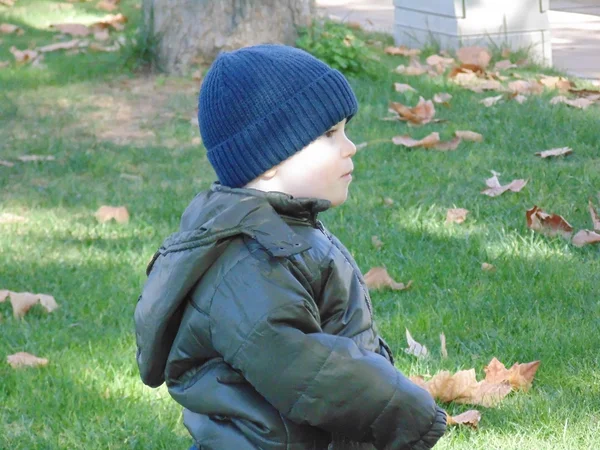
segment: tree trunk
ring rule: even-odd
[[[316,9],[315,0],[143,0],[145,24],[158,40],[157,55],[159,66],[170,73],[186,73],[194,64],[209,64],[221,50],[230,50],[262,43],[282,43],[293,45],[297,37],[296,26],[309,26]]]

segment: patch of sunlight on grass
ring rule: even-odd
[[[51,24],[64,23],[78,23],[88,25],[100,21],[109,14],[103,11],[93,12],[83,10],[75,4],[65,4],[69,6],[60,6],[55,3],[44,1],[39,1],[35,2],[30,2],[22,6],[16,5],[4,13],[7,19],[13,19],[21,22],[28,26],[42,30],[47,30]]]
[[[507,232],[503,230],[498,239],[494,239],[487,243],[486,249],[491,257],[496,258],[503,256],[513,256],[528,260],[533,260],[553,258],[568,261],[572,259],[572,254],[570,250],[568,242],[542,236],[531,234],[528,236],[523,236],[515,232]]]

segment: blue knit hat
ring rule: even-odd
[[[221,52],[206,75],[200,89],[198,119],[203,142],[207,150],[208,157],[222,185],[232,187],[241,187],[299,151],[346,117],[348,122],[358,110],[357,100],[348,82],[342,74],[303,50],[283,45],[264,44],[244,48],[230,52]]]

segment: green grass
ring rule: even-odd
[[[320,218],[350,249],[363,271],[384,264],[397,281],[415,280],[410,292],[373,292],[379,328],[397,354],[397,367],[409,375],[475,367],[481,377],[483,367],[494,355],[504,363],[542,361],[531,392],[510,394],[498,408],[484,410],[480,431],[453,428],[436,449],[587,449],[600,447],[600,362],[597,331],[600,327],[600,247],[575,248],[563,240],[536,235],[525,227],[525,210],[534,205],[566,217],[576,229],[592,227],[586,205],[600,190],[599,107],[582,111],[548,103],[552,93],[532,98],[523,106],[510,101],[487,109],[477,102],[486,95],[460,89],[442,78],[406,77],[389,72],[380,82],[351,79],[362,108],[347,129],[356,144],[406,133],[419,138],[435,130],[448,139],[457,128],[483,133],[484,143],[463,143],[456,152],[411,151],[385,142],[368,146],[354,157],[356,169],[349,200]],[[9,303],[0,303],[2,335],[0,342],[0,448],[16,449],[184,449],[190,444],[178,407],[163,388],[152,390],[143,386],[137,373],[132,314],[144,279],[145,264],[165,237],[176,230],[181,212],[197,192],[208,187],[214,178],[203,147],[192,142],[199,132],[189,121],[194,118],[198,83],[189,78],[135,77],[122,62],[126,53],[47,56],[47,70],[13,66],[0,70],[0,159],[14,161],[14,168],[0,166],[0,211],[26,216],[23,224],[0,224],[0,289],[53,294],[61,308],[49,315],[36,308],[22,320],[13,319]],[[0,22],[18,23],[26,29],[25,36],[2,36],[0,59],[10,60],[9,46],[25,48],[33,37],[38,45],[50,43],[52,34],[42,29],[48,22],[104,15],[86,3],[74,3],[72,17],[52,10],[54,2],[19,0],[12,10],[0,6]],[[419,96],[393,93],[392,82],[410,82],[426,99],[443,90],[454,94],[450,108],[439,106],[437,116],[449,122],[416,128],[378,120],[386,115],[389,99],[415,104]],[[519,177],[530,179],[523,191],[492,198],[479,194],[491,170],[500,171],[503,183]],[[129,225],[98,224],[92,214],[102,204],[127,206],[132,216]],[[24,350],[51,360],[47,368],[14,371],[5,362],[6,355]],[[403,353],[405,328],[431,349],[431,358],[417,361]],[[538,150],[570,145],[575,153],[566,159],[543,161],[532,154]],[[444,213],[453,206],[471,210],[465,224],[446,226]],[[25,154],[54,155],[55,161],[22,164],[16,157]],[[134,34],[138,13],[132,1],[122,2],[131,20],[127,34]],[[439,332],[447,335],[449,359],[437,357]],[[389,70],[407,59],[382,55]],[[371,235],[378,235],[385,245],[379,251],[371,245]],[[496,265],[496,273],[480,271],[482,261]],[[459,413],[469,406],[445,405],[451,413]],[[392,207],[382,204],[385,196],[396,200]],[[538,69],[522,69],[525,76]]]

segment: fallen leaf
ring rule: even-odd
[[[375,248],[381,248],[384,244],[379,238],[378,236],[372,236],[371,240],[372,244]]]
[[[504,48],[501,54],[502,58],[509,58],[512,52],[513,51],[509,48]]]
[[[426,60],[426,62],[430,67],[434,68],[437,73],[440,74],[444,73],[447,69],[455,63],[455,61],[453,58],[445,57],[438,55],[433,55],[429,56]]]
[[[406,329],[406,337],[408,346],[409,347],[403,350],[408,354],[418,357],[425,357],[428,355],[428,351],[426,347],[413,339],[408,329]]]
[[[109,30],[110,29],[105,29],[101,30],[94,32],[94,39],[96,39],[98,41],[106,41],[110,39]]]
[[[37,304],[39,297],[35,294],[27,292],[21,293],[10,292],[10,299],[13,311],[14,317],[19,318],[24,317],[31,307]]]
[[[573,151],[570,147],[565,147],[561,148],[557,148],[543,151],[534,153],[536,156],[540,156],[541,158],[545,158],[561,156],[565,156],[570,154],[574,152]]]
[[[452,95],[448,93],[438,93],[434,95],[433,100],[436,103],[445,103],[449,102],[452,98]]]
[[[525,96],[521,94],[518,94],[514,96],[513,99],[520,104],[523,104],[526,100],[527,102],[528,97]]]
[[[486,374],[485,381],[491,383],[496,383],[509,382],[513,389],[518,389],[527,390],[531,387],[536,372],[540,364],[540,360],[522,364],[516,363],[508,370],[495,356],[484,369]]]
[[[591,100],[595,98],[595,100],[598,100],[598,96],[600,96],[600,90],[582,89],[569,88],[568,92],[575,95],[579,97],[585,97]]]
[[[446,359],[448,358],[448,354],[446,344],[446,338],[444,333],[442,332],[440,335],[440,343],[441,345],[440,350],[442,358]]]
[[[484,262],[483,264],[482,262],[481,269],[484,271],[495,271],[496,267],[491,264]]]
[[[500,96],[488,97],[482,100],[480,100],[480,103],[487,107],[490,107],[494,105],[501,100],[503,96],[502,95],[498,95]]]
[[[418,92],[413,87],[407,84],[399,83],[395,82],[397,83],[394,83],[394,87],[396,92],[403,93],[408,91],[413,92]]]
[[[1,213],[0,216],[0,224],[13,223],[23,223],[27,221],[28,220],[24,217],[9,213]]]
[[[581,230],[576,233],[572,240],[572,244],[578,247],[582,247],[586,245],[592,244],[596,244],[600,243],[600,234],[593,231],[587,230]]]
[[[15,166],[13,165],[15,164],[9,161],[1,160],[0,161],[0,166],[11,167]]]
[[[388,197],[385,197],[383,200],[383,201],[386,206],[390,206],[394,204],[394,200]]]
[[[476,430],[481,419],[481,413],[476,410],[470,410],[455,416],[450,416],[447,412],[447,425],[463,425],[468,426]]]
[[[410,57],[417,56],[421,54],[421,49],[411,49],[404,46],[397,47],[389,46],[384,49],[384,53],[391,55],[406,56]]]
[[[455,130],[455,135],[463,140],[475,142],[482,142],[484,138],[481,134],[472,131],[464,130],[457,130],[456,132]]]
[[[485,380],[491,383],[498,383],[508,381],[509,372],[504,365],[498,359],[494,357],[487,366],[484,367],[484,371],[486,375]]]
[[[459,145],[461,141],[461,137],[456,137],[449,141],[442,141],[434,145],[432,148],[436,150],[443,151],[448,151],[455,150]]]
[[[485,48],[477,46],[471,46],[469,47],[463,47],[458,49],[456,53],[458,60],[462,63],[467,64],[471,64],[479,66],[483,68],[487,67],[491,60],[491,53]]]
[[[84,37],[89,35],[92,31],[86,25],[77,23],[61,23],[57,24],[51,24],[50,27],[59,31],[62,33],[67,34],[74,36]]]
[[[53,296],[45,294],[37,294],[39,301],[39,302],[44,309],[49,313],[53,312],[59,306]]]
[[[12,46],[9,50],[13,55],[17,63],[23,63],[32,62],[38,58],[39,54],[34,50],[24,50],[22,51],[17,49],[16,47]]]
[[[462,208],[457,208],[453,209],[447,209],[446,223],[455,223],[459,224],[464,222],[469,212],[469,210]]]
[[[5,5],[5,6],[10,7],[14,6],[14,1],[16,0],[0,0],[0,4]]]
[[[484,68],[478,65],[470,64],[461,64],[461,65],[454,67],[448,76],[450,78],[460,78],[467,79],[484,77],[487,74]]]
[[[23,30],[19,26],[12,24],[7,23],[3,23],[1,24],[0,25],[0,33],[5,34],[19,33],[20,30],[22,35],[23,34]]]
[[[436,399],[446,403],[453,401],[459,403],[479,405],[487,407],[495,406],[513,389],[509,383],[490,383],[485,381],[477,382],[474,368],[460,371],[453,374],[447,371],[442,371],[438,373],[422,386]]]
[[[7,363],[14,368],[31,367],[46,366],[48,363],[48,359],[44,358],[40,358],[34,355],[24,352],[19,352],[12,355],[7,355]]]
[[[484,190],[480,193],[487,195],[491,197],[495,197],[500,195],[509,190],[513,192],[520,192],[527,183],[527,180],[519,179],[514,180],[510,183],[504,186],[501,185],[498,178],[498,174],[493,171],[492,170],[493,176],[486,180],[486,184],[489,188]]]
[[[516,80],[508,84],[508,90],[515,94],[539,94],[543,92],[543,85],[536,81]]]
[[[551,76],[541,75],[540,83],[546,87],[552,89],[557,89],[562,92],[568,92],[575,87],[573,85],[567,78],[556,76]]]
[[[115,52],[119,50],[120,46],[116,42],[115,45],[109,47],[103,46],[100,44],[96,42],[91,42],[88,47],[89,49],[94,51],[111,52]]]
[[[526,211],[526,219],[527,227],[533,230],[549,236],[553,236],[560,235],[566,238],[570,238],[573,230],[572,226],[561,216],[553,214],[548,214],[536,206],[534,204],[533,208]]]
[[[399,114],[399,119],[417,125],[421,125],[426,124],[432,121],[436,113],[434,103],[430,100],[426,100],[421,96],[418,103],[415,107],[411,108],[397,102],[390,102],[390,108],[394,111]]]
[[[95,6],[99,9],[100,9],[111,12],[118,8],[118,6],[119,0],[102,0]]]
[[[10,291],[6,290],[0,290],[0,303],[4,302],[9,296],[10,295]]]
[[[400,65],[395,68],[395,72],[401,74],[412,76],[418,76],[427,73],[428,68],[424,66],[416,59],[411,59],[409,66]]]
[[[62,42],[51,44],[36,49],[40,52],[45,53],[54,51],[61,50],[76,48],[81,44],[81,40],[73,40],[66,42]]]
[[[588,204],[590,213],[592,219],[593,227],[594,230],[600,232],[600,217],[596,210],[595,209],[591,199],[590,199]]]
[[[369,289],[378,289],[386,287],[389,287],[394,290],[404,290],[409,289],[412,284],[412,279],[407,284],[395,282],[389,275],[386,269],[382,267],[376,267],[369,270],[364,276],[365,281]]]
[[[563,103],[576,108],[581,109],[586,109],[595,102],[584,97],[571,100],[564,96],[557,96],[551,99],[550,103],[554,105],[559,103]]]
[[[507,59],[499,61],[494,65],[494,70],[505,70],[518,67],[518,66],[510,61],[510,60]]]
[[[103,205],[96,211],[95,216],[100,223],[104,223],[109,221],[112,219],[119,223],[127,223],[130,217],[128,211],[125,207],[114,207]]]
[[[439,133],[433,131],[432,133],[420,140],[416,140],[407,135],[397,136],[392,138],[393,143],[397,145],[402,145],[411,148],[416,147],[420,147],[429,148],[433,147],[440,142]]]
[[[52,161],[56,158],[52,155],[23,155],[16,158],[20,160],[20,161],[25,162],[31,162],[48,161]]]

